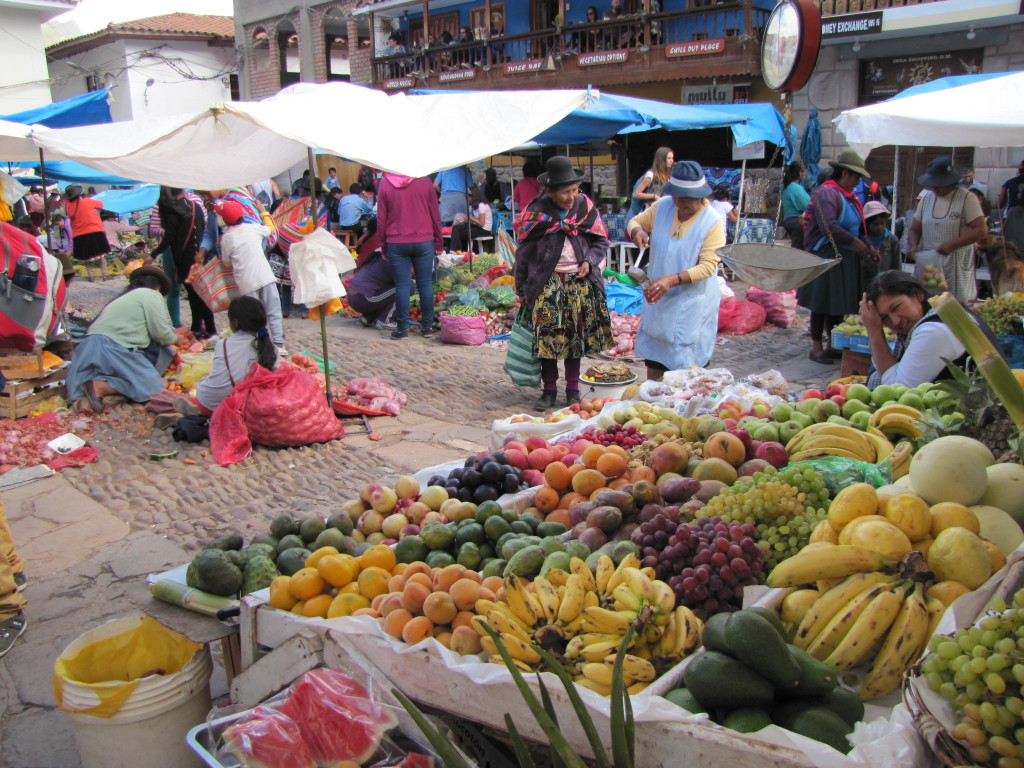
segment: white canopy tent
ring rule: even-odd
[[[195,114],[150,121],[133,121],[59,130],[42,130],[32,133],[33,140],[46,151],[103,171],[143,181],[186,188],[217,189],[251,183],[274,175],[305,160],[310,147],[378,168],[413,176],[421,176],[500,153],[525,142],[600,95],[588,90],[392,95],[346,83],[334,82],[322,84],[299,83],[259,102],[227,102]]]
[[[864,158],[875,147],[896,144],[903,146],[995,147],[1024,145],[1024,71],[963,86],[886,101],[842,112],[834,121],[835,129],[844,135],[848,144]]]

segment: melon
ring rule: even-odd
[[[1006,512],[993,506],[975,505],[970,508],[977,518],[980,526],[979,535],[984,539],[994,544],[1002,551],[1004,555],[1008,555],[1024,542],[1024,532],[1014,518]]]
[[[968,506],[979,503],[986,491],[987,486],[986,463],[979,451],[969,449],[960,438],[953,440],[944,436],[924,446],[912,457],[909,473],[913,489],[931,505],[942,502],[955,502]]]
[[[991,451],[986,445],[975,439],[960,435],[948,435],[937,439],[928,445],[939,443],[946,445],[955,445],[978,456],[984,463],[987,468],[995,463],[995,458]]]
[[[1024,466],[1013,463],[1000,463],[988,467],[986,471],[987,477],[987,490],[978,503],[984,505],[995,507],[1008,513],[1020,526],[1024,528]]]

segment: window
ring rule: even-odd
[[[486,19],[486,6],[470,9],[470,25],[474,30],[475,35],[478,30],[486,30],[489,36],[492,28],[496,30],[496,34],[504,34],[506,22],[505,19],[505,3],[491,3],[491,20]]]

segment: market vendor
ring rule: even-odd
[[[881,272],[872,282],[860,302],[860,316],[870,342],[873,369],[866,384],[872,388],[885,384],[900,384],[911,387],[949,377],[946,358],[962,368],[967,358],[965,347],[929,305],[927,290],[916,278],[899,270]],[[884,333],[883,324],[897,333],[896,343],[891,349]],[[985,323],[975,316],[980,328],[992,339],[996,350],[1000,346]]]
[[[665,372],[697,365],[707,366],[715,347],[720,293],[715,276],[719,259],[715,251],[726,244],[725,222],[708,201],[712,191],[701,166],[693,161],[680,161],[673,166],[670,179],[662,188],[662,197],[649,208],[630,220],[627,226],[628,238],[639,248],[651,247],[649,274],[652,280],[644,287],[645,302],[635,346],[637,354],[645,358],[648,380],[660,380]]]
[[[164,297],[171,291],[172,283],[162,268],[149,265],[135,269],[130,275],[128,289],[104,307],[90,327],[87,336],[77,347],[66,377],[68,397],[80,409],[88,407],[97,414],[104,408],[101,398],[119,395],[136,402],[144,402],[165,388],[162,375],[176,354],[171,345],[178,339],[169,317]]]
[[[361,260],[348,287],[347,298],[350,306],[361,314],[361,321],[364,327],[374,326],[382,330],[395,327],[396,287],[393,271],[390,265],[377,251]]]

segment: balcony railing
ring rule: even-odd
[[[837,15],[875,10],[883,10],[888,8],[908,6],[931,2],[935,2],[937,0],[817,0],[822,16]]]
[[[406,54],[373,57],[374,82],[393,88],[438,84],[474,79],[482,75],[491,80],[502,75],[513,76],[531,72],[574,71],[594,65],[620,62],[646,69],[679,64],[680,59],[703,61],[716,59],[740,68],[753,64],[769,12],[751,7],[741,0],[734,0],[710,8],[631,16],[620,20],[573,24],[564,27],[456,44],[437,46]]]

